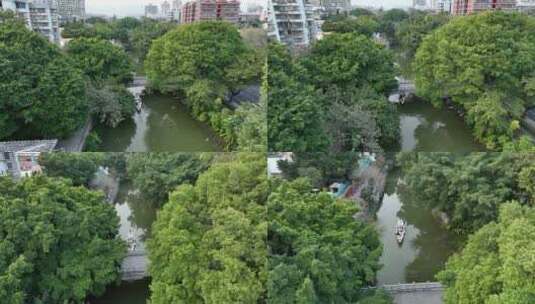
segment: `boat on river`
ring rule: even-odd
[[[395,236],[398,243],[399,244],[401,244],[403,242],[406,232],[406,223],[402,219],[398,219],[398,221],[394,231]]]

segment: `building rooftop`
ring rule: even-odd
[[[52,140],[40,140],[18,141],[14,141],[0,142],[0,152],[49,152],[53,151],[56,146],[58,141],[56,138]]]

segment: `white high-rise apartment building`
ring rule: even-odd
[[[518,10],[523,11],[528,11],[535,10],[535,0],[517,0],[517,6]]]
[[[350,11],[351,9],[351,1],[349,0],[320,0],[319,3],[323,10],[329,14],[339,14]]]
[[[52,0],[0,0],[0,10],[10,10],[16,13],[20,18],[24,20],[28,28],[43,35],[50,41],[54,43],[59,43],[59,24],[57,8],[55,2]]]
[[[452,0],[431,0],[430,5],[430,9],[434,11],[439,12],[451,13],[452,4]]]
[[[60,22],[63,23],[71,21],[81,20],[85,20],[85,0],[56,0],[58,8],[58,13],[60,17]]]
[[[268,0],[268,35],[270,38],[292,47],[303,47],[307,46],[318,37],[321,32],[319,25],[319,13],[318,8],[313,5],[307,0]]]
[[[171,7],[170,3],[166,0],[162,2],[160,6],[161,8],[161,14],[162,18],[167,19],[172,19],[171,11]]]

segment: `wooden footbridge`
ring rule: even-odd
[[[442,298],[444,287],[438,282],[425,282],[423,283],[409,283],[386,285],[364,288],[363,290],[383,289],[393,297],[395,304],[443,304]]]
[[[135,251],[130,251],[123,261],[121,267],[121,273],[123,281],[133,281],[142,279],[148,276],[148,258],[145,250],[133,250]]]

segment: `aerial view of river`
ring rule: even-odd
[[[383,267],[377,274],[377,285],[418,282],[436,281],[435,274],[442,269],[447,259],[456,249],[459,242],[455,235],[445,229],[431,213],[431,210],[424,208],[410,192],[406,190],[400,181],[402,177],[399,170],[393,170],[388,174],[384,197],[380,208],[376,215],[376,222],[384,248],[381,260]],[[402,245],[398,244],[394,235],[394,229],[399,217],[407,223],[406,235]]]
[[[132,118],[124,121],[115,128],[108,127],[101,125],[95,128],[102,142],[98,150],[108,152],[200,152],[222,151],[219,145],[220,140],[210,127],[194,119],[189,113],[187,108],[171,96],[154,94],[143,97],[143,106],[140,112],[136,112]]]
[[[150,234],[150,229],[152,224],[156,218],[157,209],[149,202],[145,201],[138,191],[137,191],[128,183],[120,183],[119,190],[115,202],[115,209],[120,219],[120,226],[119,233],[124,240],[133,237],[137,240],[137,246],[142,250],[145,246],[144,242]],[[122,281],[120,285],[116,286],[112,285],[108,287],[104,295],[98,298],[94,298],[87,300],[92,304],[145,304],[149,298],[149,278],[137,281],[129,282]]]
[[[409,151],[442,152],[462,152],[483,151],[486,149],[476,141],[472,134],[472,130],[468,127],[462,118],[458,116],[456,112],[445,108],[435,108],[431,103],[420,100],[399,105],[401,135],[400,146],[394,150]]]

